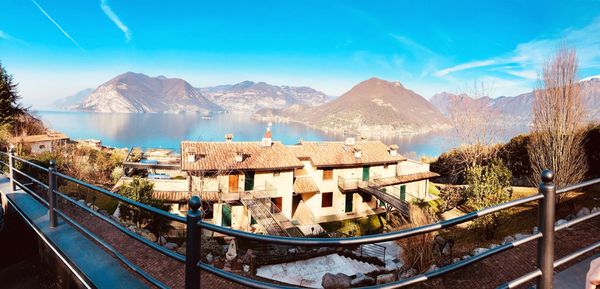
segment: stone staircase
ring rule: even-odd
[[[382,267],[369,263],[361,261],[351,258],[344,256],[339,256],[342,257],[346,265],[354,271],[353,275],[357,273],[368,273],[382,269]]]

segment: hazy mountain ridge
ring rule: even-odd
[[[325,103],[329,98],[326,94],[309,87],[279,86],[269,84],[262,82],[245,81],[240,83],[232,85],[223,85],[198,89],[209,99],[229,111],[234,111],[255,112],[262,109],[281,109],[296,104],[303,104],[311,106],[319,105]]]
[[[284,120],[300,122],[310,126],[324,130],[343,131],[349,133],[356,133],[364,135],[381,135],[421,133],[448,127],[447,120],[433,105],[420,95],[404,87],[398,82],[391,82],[376,78],[371,78],[358,84],[341,96],[330,102],[310,108],[300,105],[296,105],[277,110],[269,109],[264,109],[257,112],[257,116],[266,120]]]
[[[85,89],[80,91],[70,96],[65,97],[57,100],[53,102],[53,106],[60,109],[71,109],[75,108],[79,105],[80,105],[82,101],[88,97],[94,90],[93,88],[87,88]]]
[[[155,112],[196,112],[207,113],[223,111],[232,111],[253,112],[266,108],[281,109],[295,104],[318,105],[325,103],[331,98],[325,94],[310,87],[278,86],[260,82],[245,81],[237,84],[230,84],[199,88],[194,87],[184,80],[177,78],[168,78],[164,76],[151,77],[141,73],[126,72],[106,82],[94,89],[89,89],[59,100],[54,103],[55,108],[100,112],[138,113]]]
[[[495,98],[483,97],[475,99],[463,94],[455,94],[444,92],[436,94],[431,97],[430,102],[442,113],[447,117],[449,113],[450,104],[456,104],[459,108],[466,105],[489,105],[494,112],[498,113],[499,120],[504,123],[523,124],[528,125],[532,119],[531,112],[534,96],[533,91],[515,96],[503,96]],[[600,76],[596,76],[580,80],[582,99],[588,114],[588,118],[593,119],[597,119],[600,114]]]

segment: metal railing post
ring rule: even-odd
[[[50,160],[48,171],[48,197],[49,209],[48,207],[49,213],[49,224],[50,228],[55,228],[57,225],[57,219],[55,211],[56,205],[56,197],[55,193],[57,184],[56,183],[56,174],[55,176],[56,168],[56,163],[54,160]]]
[[[553,283],[554,242],[554,231],[555,209],[556,187],[553,182],[554,174],[552,170],[544,170],[541,175],[542,182],[539,187],[539,193],[545,197],[540,202],[538,221],[539,230],[542,234],[542,237],[538,241],[538,248],[537,265],[543,274],[537,279],[537,289],[552,289]]]
[[[14,172],[13,167],[14,169],[14,147],[11,145],[9,149],[9,157],[8,161],[9,165],[9,177],[11,193],[14,193],[15,188],[14,177]]]
[[[200,289],[200,271],[197,266],[200,259],[201,249],[201,230],[198,225],[198,223],[201,219],[202,212],[198,209],[201,207],[201,199],[197,196],[192,196],[188,202],[189,208],[186,218],[187,229],[186,242],[186,255],[185,288],[188,289]]]

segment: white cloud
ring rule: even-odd
[[[23,44],[27,44],[26,42],[7,33],[1,30],[0,31],[0,39],[4,39],[4,40],[17,42]]]
[[[131,37],[131,33],[129,29],[120,19],[114,12],[108,4],[107,0],[101,0],[100,2],[100,6],[102,10],[108,17],[124,34],[127,42],[129,42]]]
[[[79,48],[82,50],[84,50],[78,43],[78,42],[73,39],[54,19],[34,0],[32,0],[33,4],[35,4],[40,11],[58,28],[61,32]]]
[[[470,69],[483,68],[481,75],[488,78],[491,73],[497,76],[498,72],[505,73],[520,80],[512,84],[495,76],[494,80],[500,84],[501,90],[520,89],[528,88],[525,81],[531,81],[537,79],[544,64],[554,53],[556,49],[563,45],[575,48],[577,52],[579,63],[581,68],[595,68],[600,67],[600,17],[598,17],[586,26],[579,28],[571,28],[565,29],[559,33],[542,37],[526,42],[518,44],[515,49],[505,54],[483,60],[467,62],[437,71],[435,75],[439,77],[449,77],[451,73]]]
[[[506,70],[503,72],[522,78],[532,80],[537,80],[539,75],[537,71],[533,70]]]
[[[497,61],[493,59],[488,59],[490,60],[474,61],[465,63],[457,65],[437,71],[435,75],[439,77],[445,76],[451,73],[464,70],[475,68],[488,66],[492,65],[497,64]]]
[[[433,52],[432,50],[421,44],[414,41],[413,40],[406,37],[394,34],[391,34],[391,37],[398,41],[398,42],[413,53],[416,54],[420,54],[433,55],[437,56],[437,53]]]

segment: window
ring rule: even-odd
[[[39,149],[45,149],[45,145],[39,145]]]
[[[324,208],[328,207],[332,207],[333,199],[333,193],[331,192],[326,192],[321,194],[322,196],[322,207]]]
[[[323,172],[323,180],[332,180],[333,178],[333,169],[324,169]]]

